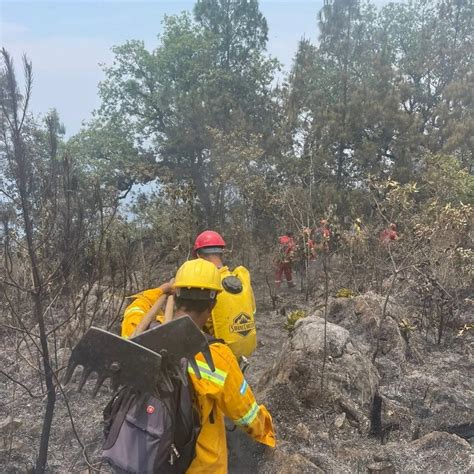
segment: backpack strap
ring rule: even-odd
[[[221,338],[216,338],[212,335],[205,333],[204,334],[205,336],[209,345],[217,343],[225,344],[225,340]]]

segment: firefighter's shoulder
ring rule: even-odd
[[[209,346],[213,359],[215,366],[218,367],[223,368],[224,366],[228,368],[236,364],[238,365],[237,360],[234,354],[228,345],[222,340],[215,340],[210,342]]]

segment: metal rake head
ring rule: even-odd
[[[189,316],[184,316],[144,332],[131,340],[136,343],[153,351],[167,356],[171,360],[174,365],[178,364],[182,358],[186,358],[193,369],[197,377],[202,378],[195,358],[198,353],[202,353],[210,369],[214,372],[215,368],[212,357],[206,337],[199,329]]]
[[[195,358],[196,354],[202,352],[211,370],[215,369],[206,337],[187,315],[149,330],[132,339],[125,339],[101,329],[93,327],[89,329],[74,349],[70,357],[64,380],[66,385],[70,380],[77,366],[83,366],[83,371],[78,387],[79,392],[89,377],[93,372],[97,373],[97,381],[93,391],[94,397],[106,379],[111,378],[113,390],[123,386],[131,387],[142,393],[154,393],[159,383],[164,383],[167,387],[172,388],[170,377],[179,376],[184,383],[188,383],[181,370],[181,362],[184,357],[193,369],[197,377],[201,377]]]
[[[77,366],[83,366],[83,371],[78,386],[80,392],[89,377],[94,371],[97,375],[97,380],[93,392],[94,397],[106,379],[110,378],[112,382],[112,388],[116,389],[122,385],[134,387],[140,392],[153,393],[160,376],[162,361],[161,355],[154,352],[129,340],[120,337],[99,328],[91,327],[85,334],[73,350],[69,360],[64,380],[65,385],[69,382]]]

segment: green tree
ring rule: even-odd
[[[107,76],[100,89],[103,102],[101,113],[112,124],[128,131],[129,135],[157,160],[156,173],[161,183],[178,185],[189,182],[194,187],[201,210],[201,220],[211,227],[219,222],[219,209],[226,205],[225,197],[215,184],[218,176],[213,144],[214,129],[229,133],[236,129],[241,131],[243,140],[250,134],[262,134],[262,140],[271,135],[268,116],[272,106],[270,85],[276,64],[262,55],[266,36],[266,24],[258,10],[256,2],[197,2],[195,23],[187,14],[165,18],[164,31],[157,49],[149,53],[141,42],[133,41],[115,49],[115,63],[105,71]],[[226,27],[219,28],[221,17],[227,19]]]
[[[334,168],[337,186],[341,188],[345,175],[350,171],[351,152],[350,154],[351,140],[350,134],[356,131],[350,125],[357,125],[354,120],[351,124],[350,104],[355,85],[355,77],[354,70],[357,63],[364,51],[358,51],[358,46],[362,43],[354,37],[361,28],[361,18],[360,5],[358,0],[336,0],[326,3],[319,13],[320,43],[318,50],[319,56],[323,69],[328,77],[326,83],[328,87],[325,93],[329,107],[325,110],[330,113],[326,115],[327,131],[324,138],[328,147],[336,157]]]
[[[257,0],[244,1],[240,0],[197,0],[194,10],[194,16],[197,22],[206,30],[214,34],[218,44],[217,49],[218,54],[217,59],[222,66],[229,69],[242,67],[253,53],[260,52],[265,49],[268,38],[268,28],[267,23],[259,9]]]
[[[396,72],[400,96],[400,105],[405,114],[410,125],[406,130],[401,130],[400,142],[404,141],[406,152],[398,157],[396,173],[399,179],[407,181],[416,166],[416,156],[425,148],[436,154],[442,150],[452,153],[459,154],[459,158],[468,165],[472,158],[472,111],[469,85],[472,81],[472,26],[473,10],[472,2],[463,0],[451,1],[426,2],[419,0],[414,0],[405,4],[390,4],[381,11],[381,26],[388,36],[389,42],[393,51],[393,68]]]
[[[155,179],[156,169],[156,160],[131,134],[129,130],[116,124],[94,120],[85,127],[77,134],[68,140],[67,146],[68,152],[78,160],[80,169],[84,171],[83,175],[103,191],[108,205],[114,206],[117,200],[125,198],[135,183],[146,183]]]
[[[457,157],[467,168],[472,166],[472,132],[473,122],[470,91],[472,79],[472,3],[461,0],[457,2],[412,1],[407,4],[389,4],[379,12],[369,3],[362,3],[357,0],[334,0],[325,4],[319,15],[320,35],[317,47],[305,39],[300,42],[287,87],[283,90],[284,115],[281,128],[282,146],[286,160],[285,165],[294,182],[308,188],[308,183],[314,183],[318,189],[313,194],[324,200],[323,195],[329,191],[328,200],[347,209],[350,200],[347,193],[365,181],[369,175],[384,179],[393,176],[402,183],[409,182],[420,165],[427,150],[436,153],[443,151]]]

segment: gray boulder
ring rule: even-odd
[[[398,376],[407,356],[407,345],[399,329],[398,323],[404,317],[399,306],[389,300],[386,306],[385,314],[382,318],[385,302],[385,298],[372,292],[368,292],[363,295],[352,298],[334,298],[330,299],[328,311],[328,320],[341,326],[348,330],[352,338],[357,344],[362,353],[371,359],[378,346],[378,352],[376,360],[376,367],[382,377]]]
[[[293,416],[299,413],[304,417],[304,422],[310,427],[320,424],[319,409],[331,408],[331,412],[336,416],[342,412],[346,413],[353,426],[357,427],[360,432],[367,432],[369,428],[368,419],[371,405],[379,380],[377,371],[366,356],[361,353],[353,343],[347,330],[335,324],[327,323],[326,330],[324,320],[316,315],[313,315],[298,321],[292,336],[284,345],[272,369],[261,382],[259,387],[274,412],[284,416],[289,415]],[[323,385],[321,383],[321,375],[324,369]]]

